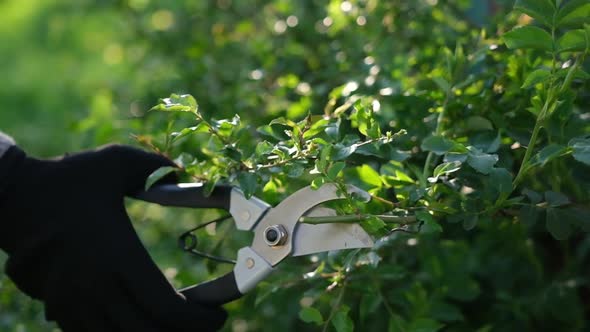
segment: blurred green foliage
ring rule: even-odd
[[[254,129],[280,117],[299,122],[309,113],[315,116],[339,114],[347,125],[340,133],[358,135],[368,130],[359,125],[358,114],[369,108],[382,131],[405,129],[409,133],[393,143],[391,161],[357,154],[344,178],[391,200],[391,188],[400,202],[426,205],[436,218],[430,223],[442,229],[417,235],[395,234],[380,241],[374,250],[332,253],[290,259],[252,294],[227,306],[231,315],[225,330],[242,331],[356,330],[363,331],[580,331],[588,329],[590,248],[586,219],[574,225],[572,213],[587,211],[590,188],[586,141],[582,138],[590,134],[588,62],[582,55],[586,41],[579,32],[587,21],[588,1],[517,1],[515,12],[511,1],[426,0],[414,1],[389,0],[321,1],[268,0],[166,1],[153,0],[50,2],[8,0],[0,3],[0,55],[4,84],[0,85],[0,129],[11,133],[30,154],[48,156],[115,141],[148,145],[176,157],[181,151],[207,160],[203,135],[191,135],[170,148],[165,142],[169,132],[196,125],[194,117],[148,112],[161,96],[190,93],[198,100],[200,112],[210,122],[239,114],[245,127],[244,149],[265,137]],[[211,278],[232,268],[189,257],[175,249],[175,236],[198,223],[219,216],[219,211],[180,211],[131,202],[128,209],[148,249],[176,287]],[[4,276],[0,277],[0,331],[52,331],[54,326],[43,321],[42,306],[23,297]],[[233,231],[229,224],[207,229],[199,245],[230,257],[250,236]],[[254,186],[253,191],[274,203],[308,178],[293,179],[281,173],[270,193]],[[515,181],[536,123],[542,130],[526,171]],[[542,7],[576,9],[547,18]],[[549,91],[570,79],[568,86],[553,99]],[[355,98],[362,96],[368,105],[355,105]],[[377,172],[384,182],[369,181]],[[504,35],[518,25],[527,26]]]

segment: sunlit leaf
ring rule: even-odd
[[[521,88],[528,88],[533,86],[539,83],[542,83],[546,81],[550,76],[551,75],[549,70],[545,69],[537,69],[529,74],[526,78]]]
[[[577,138],[573,139],[569,142],[569,146],[573,149],[573,156],[576,160],[585,164],[590,165],[590,138]]]
[[[516,49],[531,48],[546,51],[553,51],[553,43],[551,35],[546,31],[540,28],[533,26],[525,26],[516,28],[502,35],[503,40],[510,49]]]
[[[179,95],[177,94],[171,94],[169,98],[165,98],[161,99],[159,104],[153,107],[151,110],[158,111],[181,112],[190,112],[198,115],[198,105],[194,97],[188,94]]]
[[[528,15],[549,27],[553,26],[553,18],[556,8],[552,0],[516,0],[514,7],[514,9],[522,12]]]
[[[582,29],[568,31],[562,36],[557,40],[557,45],[556,47],[558,52],[581,52],[587,49],[590,49],[590,44],[589,46],[587,40],[586,31]]]
[[[178,170],[178,168],[170,166],[164,166],[166,167],[161,167],[149,175],[149,176],[146,181],[144,190],[148,190],[150,188],[157,182],[168,175]]]
[[[590,23],[590,1],[586,0],[572,0],[563,5],[559,10],[556,17],[557,25],[560,26],[578,26],[584,23]]]

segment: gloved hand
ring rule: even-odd
[[[141,191],[149,174],[160,167],[174,165],[167,158],[129,147],[112,146],[101,149],[72,155],[56,160],[40,160],[28,157],[15,146],[6,153],[12,156],[11,172],[0,196],[0,247],[10,255],[6,265],[6,273],[23,292],[44,302],[46,318],[57,322],[65,332],[95,331],[159,331],[212,331],[221,328],[227,316],[222,308],[204,306],[186,299],[174,290],[147,253],[130,222],[124,206],[124,197]]]

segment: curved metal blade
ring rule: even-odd
[[[295,231],[292,256],[299,256],[328,251],[335,250],[361,248],[367,248],[371,247],[375,244],[372,239],[357,222],[352,224],[344,223],[320,224],[316,225],[299,223]],[[321,207],[316,207],[306,214],[308,216],[334,216],[337,214],[334,210]]]

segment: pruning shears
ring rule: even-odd
[[[334,250],[372,247],[374,242],[367,232],[357,223],[308,224],[300,222],[301,217],[336,216],[336,211],[319,205],[323,203],[344,198],[336,185],[326,184],[317,189],[313,189],[309,186],[301,189],[286,198],[275,207],[256,197],[246,198],[239,189],[229,186],[217,186],[210,195],[206,196],[202,184],[193,183],[185,184],[168,184],[155,186],[135,196],[138,199],[166,206],[197,208],[220,208],[229,211],[238,230],[249,231],[255,233],[251,245],[239,249],[233,271],[221,277],[179,290],[187,298],[193,298],[204,304],[219,305],[236,300],[252,289],[272,272],[277,265],[290,256],[299,256]],[[366,202],[372,197],[367,192],[350,185],[346,187],[349,194],[355,195]]]

